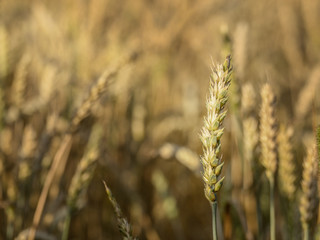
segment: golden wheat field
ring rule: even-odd
[[[0,5],[0,240],[107,240],[111,239],[172,240],[301,240],[320,239],[319,189],[320,114],[320,0],[249,0],[245,1],[229,0],[118,0],[1,0]]]

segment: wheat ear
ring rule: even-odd
[[[320,125],[319,125],[316,130],[316,141],[317,145],[318,157],[320,157]],[[320,165],[320,160],[319,163]]]
[[[131,226],[125,217],[123,217],[123,214],[119,205],[116,200],[113,196],[111,191],[107,185],[105,181],[103,181],[107,195],[113,207],[117,217],[118,225],[120,233],[123,235],[123,239],[126,240],[137,240],[137,238],[133,237],[132,233]]]
[[[135,52],[131,53],[111,69],[104,72],[90,90],[88,97],[86,98],[78,109],[71,121],[69,132],[65,135],[59,148],[54,158],[51,166],[47,176],[42,190],[39,199],[34,215],[33,222],[28,238],[28,240],[34,240],[36,230],[40,222],[42,214],[49,191],[57,172],[58,168],[63,169],[65,168],[67,157],[69,153],[72,141],[73,134],[79,127],[80,122],[88,116],[94,103],[102,96],[111,80],[129,63],[136,59],[138,53]]]
[[[72,132],[76,131],[79,126],[80,122],[84,119],[89,115],[93,105],[101,96],[106,90],[111,81],[121,70],[128,66],[128,64],[135,60],[137,56],[138,52],[132,52],[122,59],[116,64],[105,71],[103,73],[100,77],[92,87],[88,95],[77,110],[77,111],[72,119],[70,126],[70,132]]]
[[[72,142],[73,137],[72,133],[73,133],[77,130],[80,123],[84,118],[88,116],[93,103],[102,95],[103,91],[98,91],[97,88],[100,89],[101,87],[101,82],[105,83],[109,81],[106,80],[110,80],[110,75],[103,74],[98,80],[96,84],[92,88],[88,97],[80,107],[75,115],[72,120],[70,127],[70,132],[65,135],[57,152],[54,158],[47,176],[42,190],[39,199],[34,215],[33,221],[33,225],[29,233],[28,240],[33,240],[35,236],[36,230],[40,222],[42,214],[47,198],[49,191],[58,170],[57,168],[64,169],[70,150]]]
[[[200,138],[203,145],[203,154],[201,157],[201,162],[203,167],[203,171],[202,175],[205,187],[205,195],[212,207],[213,239],[217,239],[216,219],[217,203],[216,193],[220,190],[224,179],[224,177],[219,178],[224,163],[222,162],[220,157],[221,143],[220,141],[224,130],[222,127],[222,123],[226,115],[226,111],[224,109],[226,103],[228,99],[227,95],[231,80],[232,69],[231,62],[231,57],[229,56],[223,65],[218,65],[213,67],[210,80],[209,95],[206,102],[207,114],[204,120],[204,125],[202,129]]]
[[[70,186],[68,192],[67,202],[68,212],[64,223],[64,227],[62,236],[61,240],[67,240],[68,238],[72,214],[78,207],[77,201],[79,198],[81,193],[86,191],[92,179],[99,154],[98,147],[99,142],[101,138],[101,133],[103,132],[100,126],[97,123],[93,128],[88,144],[85,154],[80,161],[78,165],[74,175],[72,178]]]
[[[262,104],[260,112],[260,139],[262,156],[261,157],[261,163],[265,168],[267,177],[269,181],[270,185],[270,232],[271,240],[275,240],[275,220],[274,197],[274,184],[275,174],[277,166],[276,138],[276,124],[274,104],[275,104],[275,97],[269,84],[265,84],[262,88],[261,93],[262,100]]]
[[[7,76],[8,72],[8,52],[9,44],[8,33],[4,25],[2,24],[0,24],[0,78],[3,82],[3,79]]]
[[[252,187],[253,181],[252,162],[254,155],[255,149],[259,141],[258,125],[258,121],[255,117],[251,116],[254,110],[256,102],[256,94],[252,84],[247,83],[242,86],[241,97],[241,110],[243,118],[242,122],[243,142],[243,189],[247,190]]]
[[[28,66],[31,60],[30,54],[26,53],[22,56],[22,57],[17,66],[17,68],[14,74],[15,74],[13,82],[12,91],[12,101],[16,107],[21,108],[22,105],[25,100],[25,96],[24,96],[27,83],[26,80]]]
[[[300,202],[300,209],[301,221],[304,233],[304,240],[312,239],[312,230],[314,224],[317,217],[317,211],[319,202],[317,182],[318,182],[318,159],[317,155],[316,146],[310,147],[307,152],[307,155],[304,161],[303,177],[302,182],[302,196]]]
[[[293,134],[293,128],[291,127],[287,128],[283,125],[281,125],[279,131],[277,139],[279,148],[278,147],[279,161],[279,183],[280,189],[283,193],[288,199],[293,200],[296,189],[296,180],[295,165],[292,150],[291,138]]]

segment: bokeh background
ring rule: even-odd
[[[71,216],[69,239],[121,239],[115,215],[101,180],[106,181],[133,228],[133,233],[141,239],[155,240],[162,239],[211,239],[211,213],[210,206],[204,196],[199,156],[203,152],[199,136],[203,120],[212,62],[221,64],[229,53],[233,56],[234,80],[231,89],[222,147],[224,166],[225,183],[219,194],[219,208],[225,239],[268,239],[268,185],[259,161],[259,146],[254,145],[249,166],[244,170],[244,157],[242,152],[244,143],[243,120],[249,115],[258,121],[260,102],[260,87],[269,81],[277,98],[277,117],[280,123],[294,128],[292,140],[296,165],[296,202],[299,198],[302,158],[313,137],[313,130],[319,122],[320,48],[320,0],[259,1],[185,0],[91,0],[74,1],[70,0],[41,1],[1,0],[0,6],[0,239],[25,239],[25,230],[30,228],[41,190],[54,157],[59,148],[77,110],[100,75],[115,66],[120,66],[99,100],[90,106],[90,112],[72,135],[72,142],[65,166],[60,167],[51,187],[39,227],[38,239],[61,239],[64,223],[69,210],[68,197],[72,180],[82,159],[94,148],[94,160],[81,176],[86,179],[76,198]],[[279,191],[276,195],[278,239],[301,239],[298,212],[293,212],[296,235],[290,237],[283,208],[287,203]],[[253,176],[248,185],[244,180],[244,172]],[[249,105],[250,110],[243,110],[244,101]]]

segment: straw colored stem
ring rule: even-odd
[[[68,155],[71,147],[72,137],[73,136],[69,134],[64,137],[59,149],[56,154],[51,167],[49,171],[45,182],[37,205],[33,220],[33,222],[28,238],[28,240],[32,240],[35,238],[36,230],[40,222],[43,211],[48,194],[53,181],[55,176],[55,174],[59,166],[66,157],[63,157],[67,155]]]
[[[310,232],[309,226],[307,225],[305,225],[303,231],[304,231],[304,235],[303,239],[305,240],[309,240]]]

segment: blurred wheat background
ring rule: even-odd
[[[275,186],[276,231],[277,239],[302,239],[304,221],[311,221],[308,215],[300,215],[299,208],[301,196],[318,195],[301,190],[304,160],[315,141],[315,130],[320,121],[320,27],[320,0],[259,1],[185,0],[120,0],[45,1],[1,0],[0,8],[0,239],[28,239],[29,230],[34,226],[36,239],[121,239],[113,206],[108,199],[103,183],[105,181],[131,225],[134,236],[148,240],[211,239],[211,211],[203,192],[200,158],[202,147],[199,137],[204,115],[211,61],[222,62],[228,54],[232,54],[234,70],[222,143],[224,186],[219,192],[220,234],[224,232],[224,239],[269,239],[269,193],[268,180],[260,160],[259,127],[259,115],[261,103],[260,90],[265,82],[269,83],[276,98],[275,112],[278,123],[277,148],[279,161]],[[311,231],[316,233],[318,228],[315,224]]]

